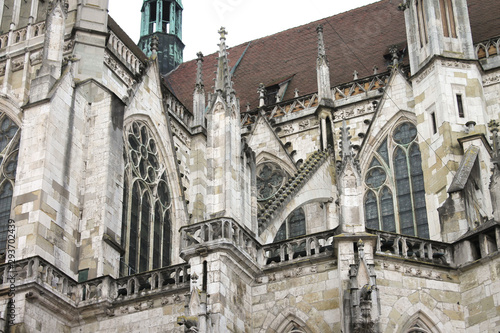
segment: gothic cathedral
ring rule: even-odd
[[[2,0],[0,21],[0,332],[23,333],[187,332],[310,333],[438,333],[499,332],[500,322],[500,6],[499,0],[380,0],[369,5],[229,48],[230,32],[223,27],[214,34],[214,53],[183,62],[182,0],[143,0],[139,44],[135,44],[108,13],[108,0]]]

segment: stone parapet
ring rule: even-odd
[[[409,236],[392,233],[373,230],[369,230],[369,232],[377,235],[376,251],[375,252],[377,255],[392,256],[413,260],[425,263],[449,266],[454,266],[453,255],[453,245],[441,242]]]
[[[0,292],[9,290],[11,286],[11,277],[14,276],[16,288],[20,288],[30,285],[35,285],[40,289],[62,300],[76,309],[82,308],[99,303],[106,302],[112,306],[135,299],[168,293],[184,291],[189,288],[189,265],[185,264],[177,265],[116,279],[106,276],[82,282],[77,282],[40,257],[33,257],[17,261],[13,264],[5,264],[0,267]]]

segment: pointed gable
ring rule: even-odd
[[[288,172],[293,172],[297,169],[293,160],[286,150],[283,144],[264,117],[259,117],[253,130],[249,137],[248,142],[249,145],[255,153],[257,157],[257,164],[263,159],[261,157],[265,155],[275,157],[280,160],[288,166]]]

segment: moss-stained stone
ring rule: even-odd
[[[425,92],[424,92],[418,96],[415,97],[415,104],[418,104],[422,102],[425,98]]]
[[[56,220],[57,218],[57,211],[48,205],[47,203],[43,202],[41,204],[41,210],[51,218],[51,219]]]
[[[465,272],[461,277],[461,289],[462,291],[466,291],[478,286],[478,282],[474,272]]]
[[[389,318],[394,322],[398,322],[400,317],[401,317],[401,314],[395,309],[393,309],[389,314]]]
[[[339,289],[331,289],[323,292],[323,299],[327,300],[333,298],[338,298],[339,296]]]
[[[460,294],[455,292],[446,291],[438,290],[430,290],[429,293],[431,297],[440,302],[447,302],[456,304],[456,303],[460,302]]]
[[[463,312],[459,311],[455,311],[451,310],[443,309],[443,313],[451,320],[459,321],[463,321],[464,320],[464,316]]]
[[[481,84],[479,80],[477,79],[467,79],[466,94],[467,97],[479,97],[482,95],[481,92]]]
[[[329,300],[321,301],[315,303],[314,306],[317,310],[322,311],[323,311],[340,308],[339,307],[339,300],[337,299],[333,299]]]
[[[318,302],[322,300],[322,293],[320,292],[313,292],[315,293],[310,293],[306,294],[303,296],[303,300],[309,303],[313,303]]]
[[[434,309],[437,303],[437,301],[428,294],[424,292],[423,291],[420,295],[421,302],[430,309]]]
[[[454,77],[461,78],[467,78],[467,73],[459,72],[454,72]]]
[[[413,304],[414,304],[418,303],[420,299],[419,294],[418,292],[416,292],[412,293],[409,297],[408,295],[408,300]]]
[[[52,254],[54,250],[54,244],[50,243],[47,239],[40,237],[38,237],[36,241],[37,245],[44,251],[50,254]]]

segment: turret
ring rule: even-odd
[[[183,62],[183,53],[184,45],[182,42],[182,12],[183,8],[181,0],[144,0],[141,12],[141,30],[140,39],[138,45],[148,57],[151,53],[150,46],[151,38],[155,35],[159,41],[158,57],[160,72],[163,75],[174,69]]]

